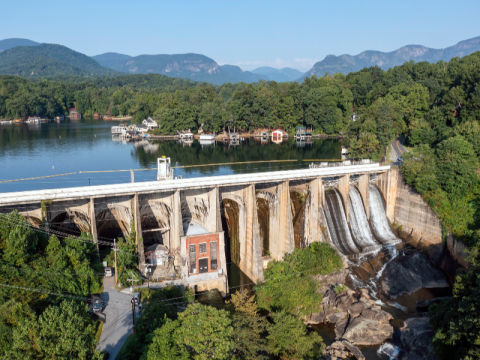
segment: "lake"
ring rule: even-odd
[[[310,143],[296,144],[293,138],[278,144],[270,142],[265,144],[253,138],[247,138],[238,146],[230,146],[221,142],[210,145],[201,145],[196,139],[191,146],[174,141],[146,140],[130,142],[112,138],[111,128],[119,122],[87,119],[76,121],[67,120],[62,123],[20,124],[0,125],[0,181],[38,177],[70,173],[77,173],[72,175],[14,182],[0,183],[0,192],[9,192],[120,183],[131,182],[130,172],[80,173],[82,171],[93,171],[143,169],[156,168],[157,158],[163,155],[171,158],[172,166],[186,166],[238,162],[282,160],[297,160],[293,162],[260,163],[197,167],[175,169],[175,176],[180,175],[185,178],[255,172],[284,170],[306,168],[309,163],[304,159],[340,159],[341,142],[336,139],[314,140]],[[134,171],[135,182],[156,180],[156,170]]]

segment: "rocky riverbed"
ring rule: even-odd
[[[321,283],[322,311],[305,316],[305,322],[311,326],[331,326],[334,331],[326,349],[324,359],[409,359],[418,360],[422,359],[433,360],[437,359],[430,343],[433,333],[429,324],[428,317],[424,316],[433,297],[432,292],[424,289],[448,288],[449,284],[443,273],[432,265],[428,257],[421,251],[413,249],[390,249],[350,263],[347,268],[328,276],[315,278]],[[401,301],[406,297],[414,299],[412,306],[403,306],[395,301]],[[420,300],[421,309],[416,307],[416,300]],[[347,289],[338,285],[348,283]]]

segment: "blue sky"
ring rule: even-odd
[[[480,36],[480,28],[478,20],[480,13],[480,1],[407,0],[395,2],[391,1],[301,1],[201,1],[171,1],[135,1],[115,0],[45,1],[0,0],[0,39],[19,37],[42,42],[62,44],[90,56],[112,51],[131,55],[150,54],[200,53],[210,57],[220,64],[232,64],[248,70],[261,66],[283,67],[287,66],[306,71],[317,61],[322,60],[326,55],[357,54],[365,50],[392,51],[404,45],[419,44],[435,48],[442,48],[473,37]]]

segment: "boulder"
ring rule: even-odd
[[[326,348],[325,352],[322,359],[328,360],[332,360],[352,358],[352,356],[358,360],[365,360],[365,358],[359,349],[352,344],[347,341],[336,341]]]
[[[412,255],[398,256],[386,267],[380,280],[382,291],[394,299],[406,293],[410,295],[422,288],[432,288],[449,287],[448,283],[443,274],[438,269],[434,268],[426,256],[423,252],[416,252]]]
[[[333,312],[335,313],[328,314],[326,317],[326,318],[330,323],[335,324],[339,321],[346,318],[347,317],[347,313],[345,312]]]
[[[346,280],[346,278],[349,272],[348,268],[343,268],[331,274],[327,275],[317,275],[313,278],[319,283],[321,289],[320,290],[322,293],[326,291],[330,286],[331,285],[341,284],[345,284]]]
[[[392,338],[393,334],[393,327],[388,323],[383,323],[373,320],[367,319],[360,315],[347,323],[343,333],[341,336],[341,328],[335,330],[337,340],[346,340],[355,345],[376,345],[381,344],[387,340]],[[339,321],[336,326],[340,325],[341,321]],[[345,324],[341,323],[342,327]]]
[[[380,322],[387,322],[391,319],[393,319],[393,317],[391,314],[380,309],[373,308],[369,308],[364,310],[363,310],[361,314],[365,319],[372,320]]]
[[[364,298],[369,299],[371,298],[369,294],[369,290],[367,289],[359,289],[360,295],[360,296]]]
[[[365,302],[361,301],[359,301],[352,303],[352,304],[348,310],[348,313],[353,316],[356,316],[362,313],[368,306]]]
[[[405,320],[405,326],[400,329],[400,342],[402,346],[402,354],[401,359],[404,360],[439,360],[438,359],[431,345],[431,340],[434,334],[430,326],[428,317],[422,317],[420,318],[412,318]]]
[[[339,296],[336,298],[335,305],[338,311],[347,312],[350,307],[355,300],[354,299],[351,295],[347,294],[345,294],[340,296]]]

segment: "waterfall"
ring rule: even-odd
[[[342,254],[347,255],[357,254],[360,252],[353,241],[348,225],[340,194],[336,189],[325,191],[326,198],[325,199],[325,214],[326,216],[328,229],[333,243]]]
[[[381,245],[376,241],[371,232],[367,217],[365,211],[360,193],[357,188],[351,186],[349,191],[350,201],[350,226],[353,237],[358,245],[362,248],[362,253],[369,253],[380,249]]]
[[[390,225],[386,216],[386,212],[382,196],[378,188],[374,185],[370,185],[369,190],[370,219],[375,236],[384,244],[393,245],[397,244],[402,241],[396,237],[390,227]]]

